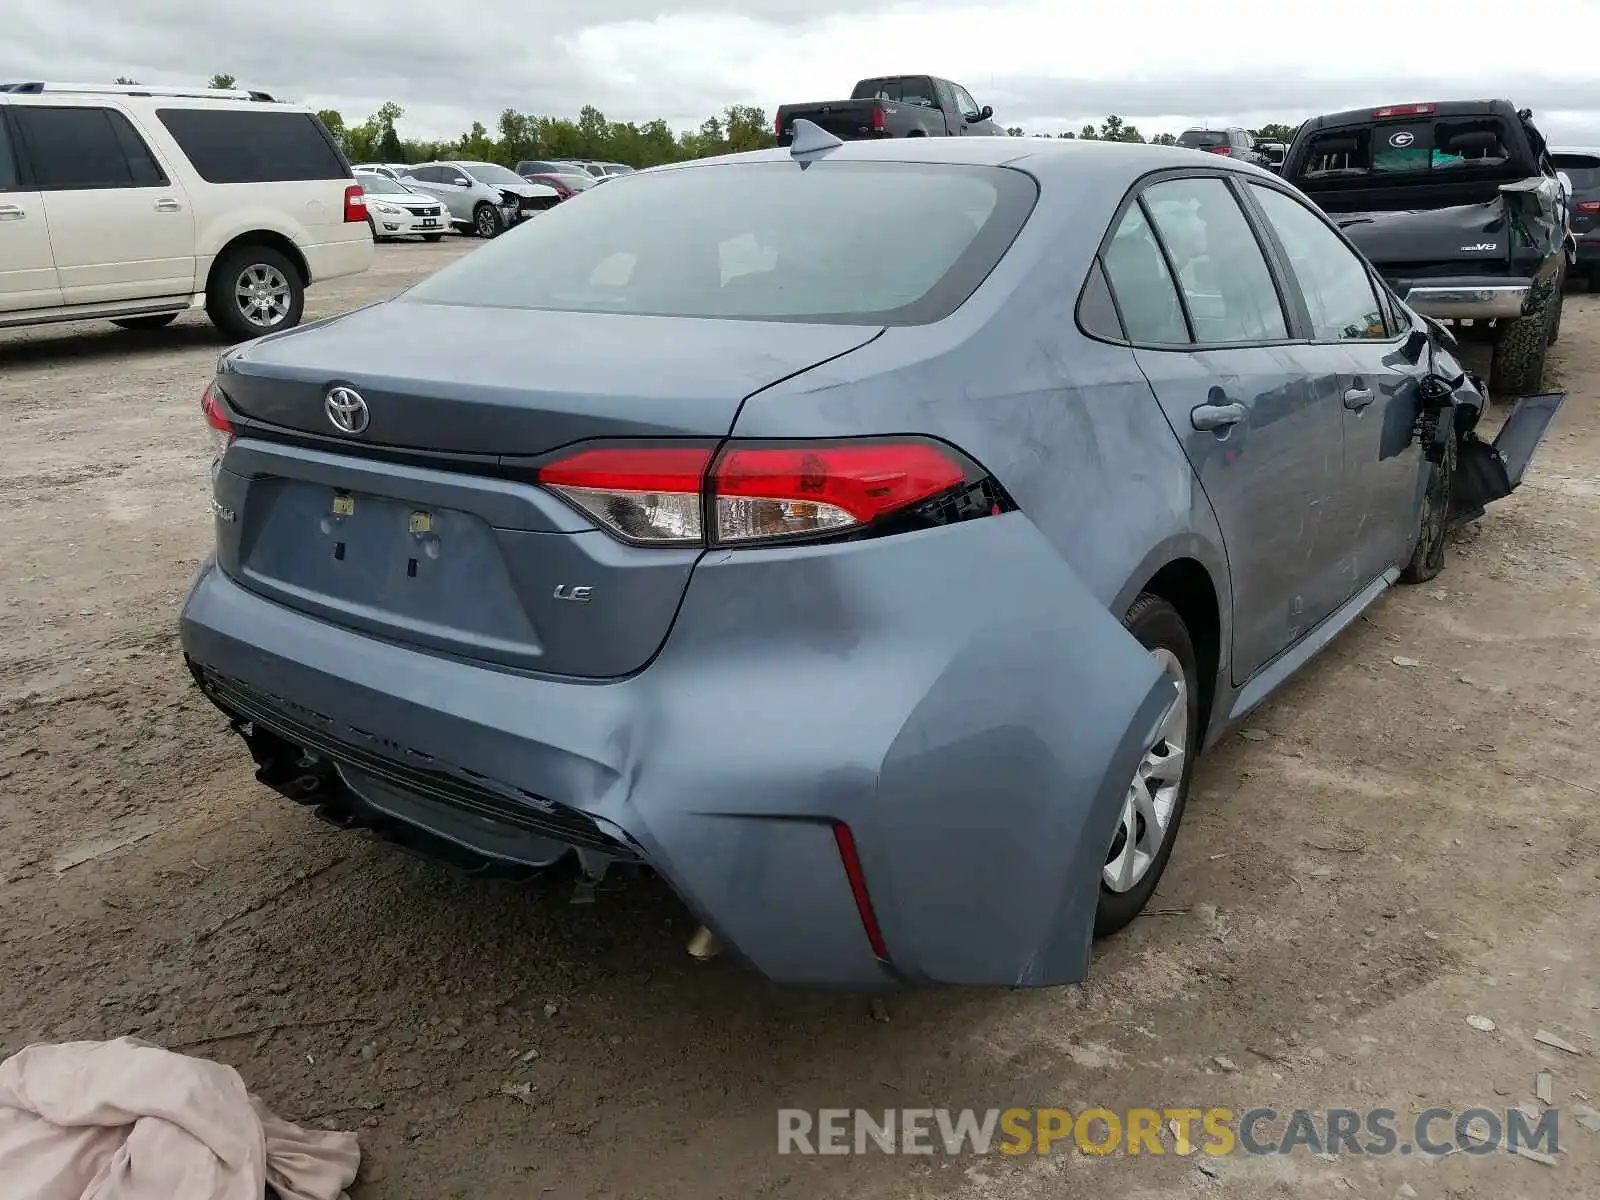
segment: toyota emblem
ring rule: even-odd
[[[353,389],[342,386],[334,386],[326,394],[324,406],[329,420],[338,431],[348,434],[359,434],[367,429],[370,419],[370,411],[364,398]]]

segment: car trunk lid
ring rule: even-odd
[[[372,635],[508,667],[583,677],[615,677],[639,669],[655,653],[670,626],[699,549],[626,546],[534,482],[538,464],[559,449],[598,439],[679,439],[711,444],[726,436],[747,395],[873,340],[879,328],[465,308],[399,300],[247,345],[226,358],[216,384],[234,413],[237,436],[214,483],[219,563],[245,586],[294,608]],[[355,433],[340,432],[324,401],[335,386],[358,394],[369,420]]]

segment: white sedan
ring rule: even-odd
[[[413,190],[402,183],[378,172],[355,171],[355,179],[361,186],[365,195],[369,223],[376,241],[420,235],[425,241],[438,242],[452,226],[439,198]]]

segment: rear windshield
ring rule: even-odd
[[[1440,171],[1462,173],[1490,171],[1511,165],[1514,143],[1503,121],[1493,116],[1444,120],[1411,119],[1340,128],[1315,134],[1295,177],[1307,179],[1378,175],[1406,175]]]
[[[1600,190],[1600,154],[1584,154],[1558,153],[1552,155],[1553,164],[1559,170],[1565,171],[1569,176],[1575,190]]]
[[[561,205],[455,262],[405,293],[405,299],[457,305],[626,314],[872,325],[916,325],[941,319],[962,304],[1000,260],[1031,211],[1038,191],[1030,176],[1004,168],[896,163],[812,162],[804,171],[788,160],[629,173],[577,204]]]
[[[926,77],[908,77],[904,78],[884,78],[863,80],[857,85],[852,95],[852,99],[873,99],[919,105],[927,107],[938,107],[931,80]]]
[[[1186,131],[1178,137],[1178,145],[1189,148],[1198,148],[1210,146],[1229,144],[1229,135],[1227,130],[1197,130]]]

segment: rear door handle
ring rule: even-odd
[[[0,205],[0,220],[17,220],[24,219],[27,214],[21,207],[13,204]]]
[[[182,206],[177,200],[170,198],[162,198],[156,202],[155,207],[157,211],[166,212],[176,212],[181,211]]]
[[[1344,405],[1348,410],[1357,411],[1363,409],[1374,401],[1374,391],[1370,388],[1352,388],[1344,391],[1343,400]]]
[[[1191,423],[1196,431],[1213,431],[1228,428],[1244,420],[1246,413],[1244,405],[1237,402],[1220,405],[1204,405],[1194,408],[1191,412]]]

